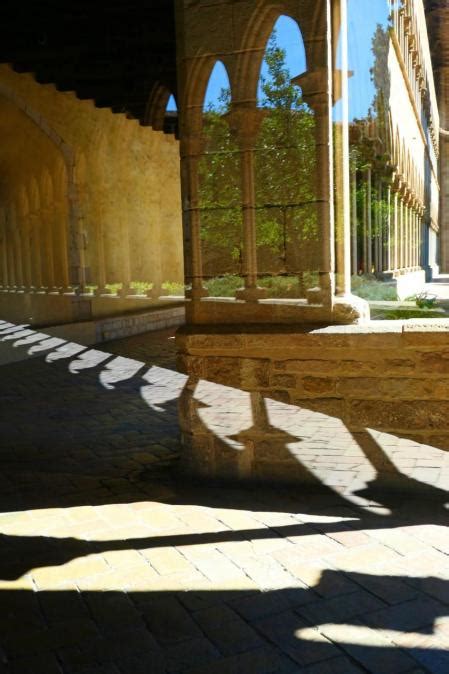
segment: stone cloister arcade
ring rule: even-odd
[[[36,47],[33,64],[27,61],[27,49],[5,41],[8,65],[0,66],[0,128],[4,139],[0,155],[1,308],[5,318],[41,326],[86,324],[116,318],[123,335],[138,315],[145,314],[144,326],[151,324],[151,312],[185,304],[187,325],[179,332],[180,367],[190,376],[181,410],[184,443],[201,464],[205,438],[196,432],[197,405],[191,399],[200,372],[216,372],[222,384],[241,385],[252,391],[256,411],[263,392],[283,400],[311,400],[339,410],[351,428],[350,399],[341,390],[335,357],[327,366],[333,376],[317,378],[310,391],[303,381],[281,375],[269,347],[263,352],[256,344],[277,340],[277,331],[292,335],[318,326],[369,325],[369,304],[351,293],[351,277],[363,273],[394,284],[402,298],[419,290],[438,268],[436,250],[440,221],[438,160],[440,123],[423,2],[379,0],[368,19],[353,0],[222,1],[211,3],[176,1],[173,14],[154,4],[155,23],[150,23],[142,5],[132,37],[124,32],[117,14],[109,27],[127,53],[128,86],[123,87],[123,64],[113,49],[78,17],[89,50],[101,53],[91,65],[87,56],[76,56],[78,72],[70,62],[59,68],[45,44]],[[275,41],[280,20],[292,22],[299,58],[287,67],[286,52]],[[216,108],[207,104],[207,95],[219,63],[223,75]],[[239,359],[233,349],[248,328],[246,357]],[[56,41],[57,15],[46,29],[50,40]],[[178,103],[178,115],[166,111],[172,94]],[[363,339],[363,326],[342,348]],[[368,25],[362,48],[356,42]],[[148,64],[148,71],[136,65],[138,58]]]

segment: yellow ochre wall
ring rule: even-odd
[[[165,281],[183,283],[182,235],[178,143],[174,136],[155,131],[108,109],[97,109],[91,101],[81,101],[72,93],[58,92],[53,85],[40,85],[29,74],[18,74],[6,65],[0,65],[0,262],[1,282],[4,286],[59,287],[84,282],[96,284],[142,281],[159,284]]]

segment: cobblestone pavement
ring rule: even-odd
[[[320,493],[285,489],[210,487],[178,481],[174,469],[179,448],[176,403],[185,379],[174,371],[174,341],[171,332],[153,333],[88,349],[3,323],[0,332],[0,361],[14,351],[14,362],[0,366],[0,671],[15,674],[256,674],[304,672],[318,674],[449,672],[449,537],[447,533],[447,510],[442,498],[432,501],[415,494],[401,500],[389,496],[377,502],[354,498],[330,484]],[[225,394],[212,396],[211,389],[204,394],[206,421],[213,403],[219,410],[208,422],[219,431]]]

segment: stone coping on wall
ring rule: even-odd
[[[271,325],[279,323],[290,324],[307,323],[308,325],[322,323],[354,324],[362,321],[366,322],[370,317],[368,302],[354,295],[334,296],[332,303],[319,303],[321,290],[316,289],[316,304],[304,299],[280,298],[267,298],[256,301],[244,301],[234,298],[206,297],[186,303],[187,322],[199,325],[210,324],[229,324],[250,323],[255,324],[262,323]]]
[[[59,294],[47,293],[4,293],[0,294],[0,315],[3,319],[15,322],[25,322],[31,325],[42,327],[69,324],[81,321],[98,320],[142,312],[158,311],[165,307],[184,306],[185,301],[183,297],[173,296],[162,296],[156,299],[139,296],[122,297],[105,295],[100,297],[84,294],[78,295],[74,293]]]
[[[241,336],[243,340],[245,335],[264,335],[268,339],[273,338],[282,340],[283,336],[295,340],[295,336],[300,340],[303,335],[313,336],[330,335],[381,335],[423,332],[428,333],[449,333],[449,318],[416,318],[401,320],[371,320],[364,323],[344,325],[308,324],[259,324],[255,323],[225,324],[187,324],[177,333],[180,340],[182,336],[219,335],[226,335]]]

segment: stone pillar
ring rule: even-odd
[[[409,193],[406,193],[404,204],[404,228],[403,232],[404,244],[404,256],[403,265],[407,270],[410,266],[410,216],[411,212],[410,205],[410,197]]]
[[[55,225],[54,230],[56,239],[55,246],[55,251],[58,251],[56,258],[58,270],[57,275],[57,283],[60,294],[73,292],[70,281],[69,260],[69,252],[68,233],[67,216],[64,207],[63,201],[57,200],[55,203]]]
[[[351,244],[352,268],[352,274],[358,274],[358,245],[357,226],[358,222],[357,217],[357,172],[355,168],[351,171],[351,235],[352,239]]]
[[[333,80],[333,88],[332,95],[334,104],[340,100],[339,112],[341,116],[334,128],[335,195],[335,230],[336,252],[336,293],[343,296],[351,294],[351,206],[350,183],[349,138],[348,40],[347,0],[335,0],[332,4],[332,38],[334,61],[332,66]]]
[[[383,254],[384,258],[383,267],[385,271],[389,270],[391,269],[392,249],[392,227],[391,208],[392,204],[391,193],[391,184],[387,184],[386,191],[387,213],[387,219],[385,236],[384,241],[384,247]]]
[[[188,143],[181,140],[181,169],[182,183],[184,188],[183,211],[184,255],[184,265],[187,283],[192,287],[186,291],[186,297],[196,301],[208,295],[208,291],[204,288],[202,278],[202,258],[200,232],[199,187],[198,165],[200,160],[201,140],[199,136],[191,138]]]
[[[236,298],[251,301],[256,301],[266,296],[266,291],[258,286],[257,244],[255,198],[255,182],[254,151],[261,120],[260,112],[255,106],[248,107],[244,104],[234,104],[229,121],[232,133],[236,136],[240,149],[241,183],[243,227],[243,264],[244,288],[236,292]]]
[[[42,286],[42,275],[41,254],[40,231],[40,224],[38,215],[35,213],[30,213],[29,217],[30,227],[30,240],[32,271],[32,285],[35,292],[39,291]]]
[[[23,255],[24,279],[25,290],[29,292],[33,289],[32,272],[31,250],[30,241],[30,230],[29,215],[24,213],[22,228],[22,247]]]
[[[374,239],[374,265],[376,274],[380,274],[383,266],[382,255],[382,240],[383,236],[382,215],[379,206],[381,201],[382,195],[381,181],[377,177],[376,184],[376,198],[378,206],[375,213],[375,231],[376,233]]]
[[[96,236],[97,262],[97,272],[98,276],[96,280],[97,282],[97,287],[94,293],[97,296],[107,295],[111,294],[111,290],[106,287],[107,280],[106,263],[105,234],[103,226],[103,222],[99,219],[96,224],[95,232]]]
[[[365,190],[364,197],[364,216],[363,227],[364,249],[364,270],[366,274],[370,274],[372,270],[372,188],[371,179],[372,177],[371,168],[367,168],[364,173]]]
[[[15,247],[16,269],[16,279],[17,289],[22,292],[25,288],[24,275],[24,271],[22,249],[22,244],[21,233],[18,227],[16,227],[15,236]]]
[[[18,214],[15,206],[12,206],[10,213],[10,244],[12,260],[12,266],[14,274],[14,288],[18,291],[23,291],[23,270],[21,250],[20,231],[20,227],[18,219]]]
[[[4,291],[8,291],[11,285],[10,271],[8,261],[8,241],[6,221],[6,211],[5,216],[1,224],[2,228],[0,234],[1,232],[1,242],[2,246],[1,251],[2,255],[1,259],[2,267],[2,286]]]
[[[126,221],[122,221],[121,227],[120,227],[122,243],[122,278],[123,286],[121,290],[118,294],[122,297],[134,296],[139,293],[136,289],[131,287],[132,278],[131,265],[131,259],[129,235],[129,228]]]
[[[440,271],[443,273],[449,273],[449,134],[447,131],[440,134],[440,228]]]
[[[418,267],[417,252],[417,243],[418,221],[418,210],[419,206],[416,202],[414,206],[413,217],[413,254],[412,265],[415,269]]]
[[[398,269],[402,269],[404,266],[404,207],[403,194],[399,191],[398,200],[399,198],[398,209]]]
[[[13,220],[14,214],[14,210],[9,205],[5,212],[4,233],[4,238],[6,245],[6,262],[7,266],[8,288],[11,291],[16,290],[17,282],[15,251],[15,224]]]
[[[320,269],[319,273],[320,281],[320,287],[318,291],[308,290],[308,300],[313,303],[319,302],[325,305],[332,305],[335,285],[335,229],[333,160],[332,99],[332,87],[331,82],[332,62],[329,44],[324,42],[328,49],[328,68],[322,68],[310,71],[291,80],[302,88],[303,98],[313,111],[315,116],[316,160],[316,185],[317,215],[319,226],[319,234],[321,242]],[[330,28],[330,13],[327,20]]]
[[[48,292],[53,292],[55,288],[54,248],[52,215],[51,208],[46,207],[41,211],[42,225],[42,240],[44,255],[43,260],[45,260],[43,271],[43,282]]]

